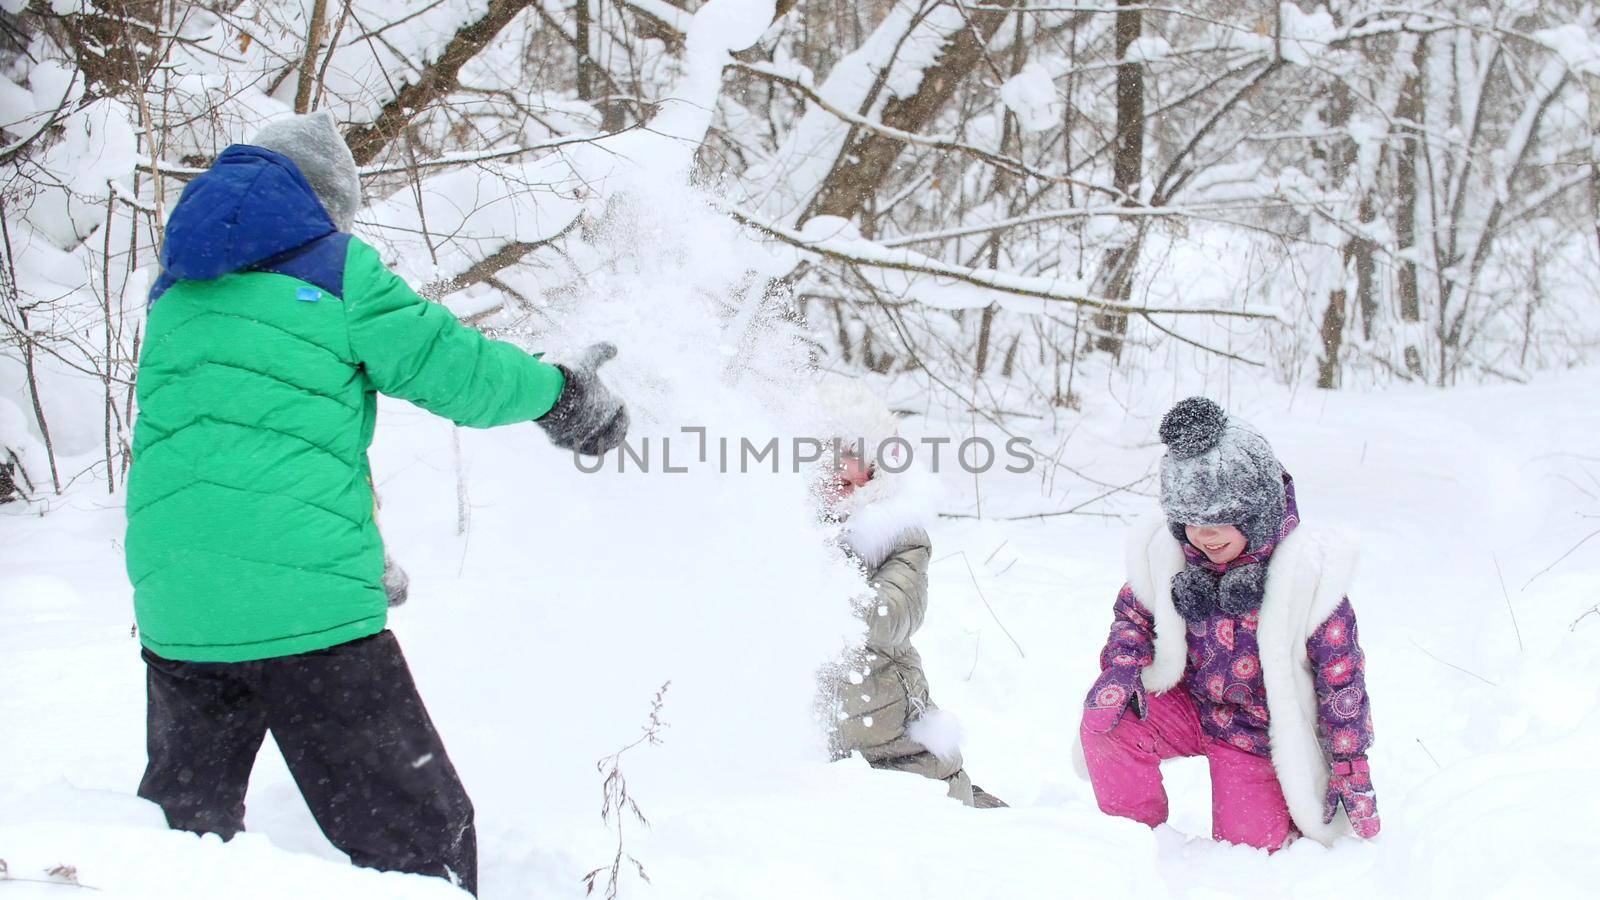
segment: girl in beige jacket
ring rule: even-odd
[[[831,737],[835,756],[842,758],[858,751],[872,767],[910,772],[946,782],[951,797],[981,809],[1006,805],[973,785],[963,767],[956,722],[933,703],[921,658],[911,641],[926,616],[931,543],[926,529],[931,522],[932,479],[913,468],[897,474],[882,470],[849,450],[853,438],[839,438],[845,447],[834,468],[834,482],[822,486],[829,515],[841,524],[841,542],[848,555],[862,567],[872,592],[859,610],[867,625],[866,640],[827,687],[833,691],[837,725]]]

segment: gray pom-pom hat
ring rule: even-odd
[[[1195,397],[1178,402],[1164,417],[1158,433],[1169,449],[1160,464],[1161,502],[1171,533],[1188,549],[1186,525],[1234,525],[1247,537],[1247,552],[1220,572],[1205,563],[1202,553],[1185,553],[1191,563],[1173,579],[1172,596],[1179,613],[1189,622],[1203,621],[1219,609],[1234,616],[1258,609],[1265,591],[1265,555],[1280,536],[1289,512],[1290,497],[1286,473],[1265,438],[1246,422],[1228,416],[1217,404],[1207,398]]]
[[[1160,502],[1175,536],[1184,542],[1184,525],[1235,525],[1244,533],[1251,549],[1258,549],[1274,541],[1285,513],[1284,470],[1265,438],[1246,422],[1227,415],[1216,403],[1204,397],[1193,397],[1177,403],[1163,418],[1158,433],[1169,449],[1160,464]]]

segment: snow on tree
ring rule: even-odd
[[[1600,87],[1596,27],[1581,4],[1400,6],[1345,0],[1320,5],[1151,7],[885,0],[839,6],[749,0],[447,0],[402,13],[379,0],[207,3],[122,0],[101,4],[6,4],[0,31],[0,174],[5,205],[4,385],[46,458],[98,459],[94,476],[114,487],[125,465],[134,361],[165,215],[182,187],[224,147],[290,110],[332,109],[361,164],[369,202],[357,225],[408,278],[475,324],[502,334],[565,327],[580,317],[586,266],[619,251],[596,238],[640,181],[693,181],[697,199],[737,226],[758,308],[800,324],[824,365],[918,374],[945,403],[986,409],[1072,406],[1088,372],[1124,377],[1176,356],[1265,371],[1274,379],[1329,388],[1406,381],[1510,380],[1588,359],[1600,333],[1584,302],[1600,261]]]

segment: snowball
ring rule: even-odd
[[[963,735],[959,720],[952,714],[943,710],[934,709],[926,713],[910,724],[906,735],[926,748],[936,756],[945,761],[952,761],[958,758]]]

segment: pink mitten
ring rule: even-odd
[[[1332,822],[1339,804],[1342,802],[1355,833],[1362,838],[1372,838],[1380,832],[1381,824],[1376,807],[1375,793],[1371,781],[1368,762],[1363,756],[1348,760],[1338,760],[1334,762],[1325,799],[1323,820],[1325,824]]]

